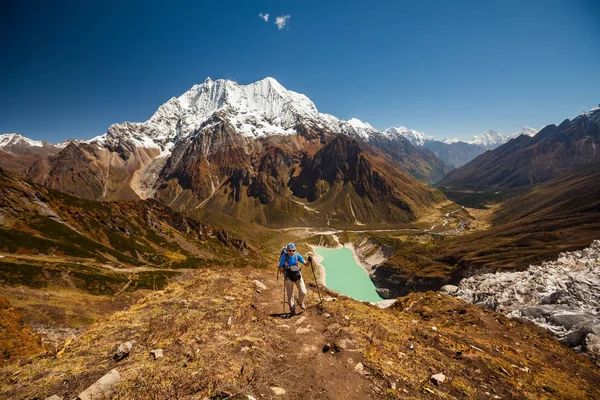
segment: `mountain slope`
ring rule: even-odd
[[[113,293],[127,282],[129,274],[136,275],[134,286],[152,287],[152,282],[147,281],[154,276],[162,286],[166,277],[178,274],[172,269],[183,268],[197,268],[209,262],[218,263],[217,259],[240,257],[249,250],[243,241],[231,237],[225,230],[187,218],[155,200],[120,202],[94,202],[70,196],[20,179],[0,169],[0,250],[7,255],[0,260],[0,278],[5,283],[42,287],[51,283],[66,282],[60,277],[65,274],[74,274],[75,286],[96,293]]]
[[[344,121],[330,115],[319,113],[313,103],[305,96],[286,89],[271,77],[248,85],[240,85],[232,81],[207,79],[202,85],[196,85],[180,97],[169,99],[147,122],[116,124],[110,127],[107,133],[84,143],[72,143],[57,155],[36,162],[28,171],[28,177],[41,184],[85,198],[100,200],[140,199],[156,197],[177,208],[204,206],[224,181],[231,184],[242,176],[254,190],[244,193],[250,204],[258,199],[256,190],[272,177],[257,169],[265,148],[283,142],[290,143],[288,152],[298,159],[301,153],[313,153],[326,144],[331,138],[340,133],[357,140],[365,146],[372,144],[389,153],[397,162],[396,167],[427,183],[434,182],[448,171],[447,167],[430,152],[414,148],[402,137],[386,137],[371,126],[356,119]],[[303,208],[297,204],[293,206],[296,199],[281,200],[290,207]],[[241,201],[241,193],[235,192],[236,201]],[[263,213],[248,206],[251,213]],[[264,205],[265,196],[258,200]],[[259,178],[258,183],[249,182]]]
[[[9,398],[43,398],[54,394],[71,399],[113,368],[119,372],[122,381],[114,390],[113,396],[128,399],[205,397],[210,399],[243,397],[268,398],[284,397],[294,399],[341,399],[430,398],[437,396],[451,398],[490,398],[490,391],[503,398],[597,398],[600,373],[591,363],[530,324],[508,319],[494,312],[436,293],[412,294],[385,310],[340,296],[337,301],[317,305],[317,293],[309,283],[308,309],[301,316],[281,319],[280,286],[273,274],[252,269],[245,272],[233,269],[225,275],[214,269],[207,269],[148,296],[138,303],[89,328],[66,347],[60,357],[40,357],[25,365],[12,364],[5,367],[0,375],[0,395]],[[116,362],[113,357],[118,346],[128,340],[136,341],[126,359]],[[149,351],[162,348],[164,357],[154,361]],[[432,374],[445,374],[444,383],[432,383]],[[254,279],[262,281],[266,287],[256,291]]]
[[[404,133],[398,131],[399,128],[391,128],[380,134],[372,134],[369,143],[377,148],[384,153],[389,155],[400,164],[400,169],[406,173],[422,182],[430,184],[438,181],[449,172],[451,169],[443,159],[433,152],[429,151],[428,145],[431,141],[423,141],[426,147],[418,147],[409,139],[405,137]],[[407,130],[411,132],[417,131]]]
[[[18,134],[13,133],[11,134],[4,134],[0,135],[0,168],[4,168],[13,172],[20,174],[24,174],[31,165],[37,161],[58,153],[66,144],[53,145],[49,143],[41,141],[35,141]]]
[[[548,125],[533,137],[522,135],[497,148],[482,155],[464,166],[453,171],[436,184],[437,187],[443,187],[450,190],[495,190],[501,188],[526,188],[532,185],[550,180],[562,173],[574,170],[600,161],[600,156],[596,150],[600,145],[600,108],[598,107],[589,112],[584,113],[573,120],[566,120],[558,126]]]

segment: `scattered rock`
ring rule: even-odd
[[[303,323],[306,319],[306,317],[304,316],[300,318],[295,322],[295,325],[299,325]]]
[[[433,326],[431,328],[432,331],[437,331],[437,327]]]
[[[232,322],[232,316],[229,316],[228,320],[227,321],[227,326],[231,326]]]
[[[411,344],[409,344],[408,349],[410,350],[414,350],[414,346],[411,342]]]
[[[232,296],[225,296],[224,299],[228,301],[232,301],[236,300],[236,298]]]
[[[277,325],[278,328],[289,329],[290,329],[290,326],[286,324],[280,324],[282,325]]]
[[[319,350],[318,349],[316,346],[312,345],[306,345],[306,343],[303,347],[303,351],[307,353],[315,353]]]
[[[278,396],[280,395],[284,395],[286,393],[285,389],[278,387],[270,387],[270,388],[274,393],[274,394]]]
[[[347,339],[336,340],[334,347],[339,347],[339,348],[344,350],[351,349],[355,347],[356,343],[354,340],[345,338]]]
[[[431,376],[431,381],[437,386],[441,385],[445,381],[446,377],[443,373],[439,373]]]
[[[45,400],[63,400],[63,397],[60,397],[56,395],[52,395],[52,396],[46,398]]]
[[[329,297],[327,298],[323,298],[323,301],[328,302],[336,301],[338,299],[333,297]]]
[[[325,313],[324,312],[323,317],[327,319],[327,318],[331,318],[331,314],[327,313]]]
[[[161,349],[153,349],[155,350],[151,350],[150,353],[154,358],[156,360],[163,357],[163,350]]]
[[[311,329],[307,328],[299,328],[296,330],[296,334],[303,334],[310,333],[311,331]]]
[[[136,341],[128,341],[119,345],[118,349],[113,358],[117,362],[122,360],[127,357],[130,353],[135,342]]]
[[[448,294],[453,294],[457,292],[459,288],[457,287],[459,286],[451,285],[445,285],[440,288],[440,292]]]
[[[362,363],[360,362],[359,362],[355,365],[354,370],[354,371],[359,372],[357,373],[363,374],[364,370],[364,367]]]
[[[110,395],[114,390],[116,386],[120,383],[121,379],[120,375],[116,369],[112,369],[109,373],[105,375],[88,388],[77,397],[78,400],[93,400],[106,397]]]
[[[256,399],[255,397],[251,395],[247,395],[247,400],[256,400]]]
[[[325,353],[329,352],[331,348],[331,345],[328,343],[324,345],[322,349],[322,352]]]
[[[254,283],[257,289],[260,290],[267,290],[267,288],[262,282],[258,280],[254,280]]]
[[[336,335],[340,333],[341,327],[338,323],[335,323],[331,324],[326,328],[331,334]]]
[[[377,302],[370,304],[374,304],[376,306],[381,309],[385,309],[390,307],[398,300],[396,299],[387,299],[385,300],[381,300]]]

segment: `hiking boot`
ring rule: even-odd
[[[295,313],[295,307],[291,307],[293,308],[290,308],[290,315],[295,315],[296,311]]]

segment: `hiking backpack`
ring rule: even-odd
[[[285,254],[284,273],[284,278],[292,281],[293,282],[297,282],[301,277],[301,271],[300,267],[298,263],[295,265],[290,267],[288,263],[289,256],[287,253],[287,246],[283,246],[281,250],[280,257]]]

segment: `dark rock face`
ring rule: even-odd
[[[392,189],[379,172],[375,170],[355,140],[342,136],[337,136],[311,159],[305,157],[301,173],[291,181],[291,189],[299,197],[306,198],[310,201],[315,201],[324,194],[323,188],[330,187],[336,183],[352,183],[358,195],[362,197],[367,197],[372,201],[387,201],[393,199]]]
[[[414,277],[409,276],[396,266],[384,263],[374,268],[371,278],[377,288],[379,294],[383,297],[391,299],[408,295],[413,292],[424,292],[432,290],[437,291],[448,282],[448,279],[440,278]]]
[[[72,142],[65,149],[55,156],[50,157],[46,160],[39,160],[33,164],[26,174],[29,179],[52,188],[58,188],[66,193],[89,199],[96,199],[103,193],[103,173],[101,169],[92,163],[92,159],[96,156],[94,149],[90,146],[86,144],[77,144]]]

